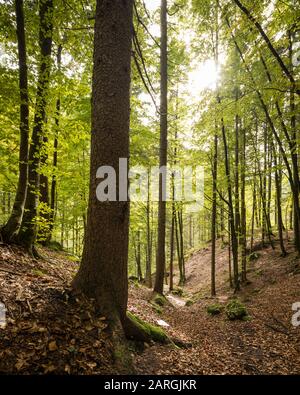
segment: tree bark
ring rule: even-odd
[[[120,322],[125,330],[132,326],[126,318],[128,291],[127,271],[128,267],[129,201],[123,197],[120,202],[118,192],[116,201],[109,201],[101,202],[97,199],[96,192],[98,184],[96,177],[97,170],[102,166],[110,166],[116,171],[116,186],[119,191],[120,183],[124,181],[119,170],[119,158],[129,158],[130,92],[131,46],[133,28],[132,24],[133,14],[133,0],[114,1],[108,0],[97,0],[95,26],[92,107],[91,163],[90,176],[90,190],[87,221],[87,231],[85,237],[83,257],[80,268],[73,282],[73,287],[94,298],[101,313],[105,315],[114,327],[118,327]]]
[[[49,229],[49,233],[47,243],[51,241],[54,225],[55,216],[56,208],[57,186],[57,177],[56,173],[58,164],[58,149],[59,135],[61,100],[60,95],[56,101],[55,124],[54,144],[53,163],[53,173],[51,182],[50,201],[50,210]],[[57,65],[58,71],[60,74],[61,68],[62,47],[61,43],[58,47],[57,56]],[[84,220],[84,227],[85,225],[85,217]]]
[[[211,257],[211,296],[215,296],[216,294],[215,268],[216,264],[216,234],[217,200],[217,182],[218,160],[218,139],[217,130],[216,130],[214,138],[214,147],[213,170],[213,182],[212,205],[212,210],[211,235],[212,241],[211,252],[212,250]],[[215,128],[217,129],[217,124]]]
[[[160,59],[161,87],[160,110],[160,168],[165,174],[164,178],[160,171],[159,182],[159,196],[158,219],[158,235],[157,244],[156,267],[156,275],[155,279],[154,292],[161,294],[163,294],[163,289],[165,265],[166,261],[165,256],[166,220],[166,197],[163,192],[166,188],[166,184],[167,148],[168,118],[167,120],[168,112],[168,102],[167,98],[168,90],[168,70],[167,39],[167,0],[161,0],[161,32]]]
[[[231,239],[231,245],[233,261],[233,279],[235,291],[238,291],[240,287],[239,280],[238,257],[238,243],[236,235],[235,223],[234,214],[234,209],[232,199],[232,190],[230,172],[230,167],[228,153],[228,148],[224,121],[222,118],[222,133],[224,148],[225,171],[226,175],[227,183],[229,211],[229,219]]]
[[[29,174],[28,179],[29,183],[25,207],[25,211],[18,239],[31,253],[36,240],[37,232],[37,227],[36,220],[38,212],[38,208],[40,179],[39,170],[40,164],[41,148],[43,140],[47,101],[48,97],[49,83],[51,67],[52,34],[53,30],[53,0],[41,0],[39,12],[40,21],[39,44],[41,56],[38,77],[35,114],[34,123],[29,154]]]
[[[5,226],[1,230],[2,237],[5,241],[9,242],[15,239],[19,231],[23,216],[27,192],[28,168],[29,144],[29,107],[28,84],[27,52],[26,45],[26,39],[24,17],[23,0],[16,0],[15,5],[17,28],[18,51],[19,63],[19,78],[20,100],[20,140],[19,163],[19,176],[16,194],[12,212]]]

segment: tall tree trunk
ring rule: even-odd
[[[50,210],[49,229],[49,233],[47,243],[51,241],[54,225],[55,216],[56,208],[57,186],[57,176],[56,171],[57,173],[58,159],[58,147],[60,114],[61,102],[60,95],[56,101],[55,124],[54,142],[53,165],[53,171],[51,184],[50,201]],[[61,43],[58,47],[57,56],[57,65],[58,71],[60,74],[61,68],[62,47]],[[84,228],[86,225],[86,221],[84,217]]]
[[[233,288],[232,271],[232,263],[231,256],[232,258],[231,249],[231,225],[230,218],[228,218],[228,264],[229,276],[229,280],[230,288]]]
[[[152,288],[152,239],[151,218],[151,213],[150,192],[150,178],[148,173],[148,192],[147,197],[146,216],[147,220],[146,224],[147,228],[147,252],[146,271],[145,275],[146,285],[150,288]]]
[[[255,217],[256,215],[256,204],[257,206],[256,199],[257,199],[256,194],[256,162],[255,160],[255,165],[253,179],[253,196],[252,209],[251,228],[251,235],[250,248],[250,252],[252,252],[253,251],[254,237]]]
[[[163,289],[165,265],[166,261],[165,256],[166,220],[166,197],[164,191],[166,191],[166,181],[167,173],[166,169],[167,163],[167,147],[168,119],[167,120],[168,112],[168,104],[167,100],[168,88],[168,70],[167,39],[167,0],[161,0],[161,32],[160,57],[161,88],[160,111],[160,167],[161,171],[159,177],[159,196],[158,219],[158,233],[157,244],[156,267],[156,275],[155,279],[154,292],[161,294],[163,294]]]
[[[214,147],[213,170],[213,186],[212,203],[211,238],[212,240],[211,251],[211,295],[216,296],[215,268],[216,264],[216,232],[217,210],[217,181],[218,159],[218,145],[217,124],[216,126],[216,130],[214,138]]]
[[[19,241],[32,253],[37,234],[37,227],[36,220],[38,212],[38,208],[40,179],[39,172],[41,148],[43,140],[44,129],[50,77],[51,63],[52,36],[53,26],[53,0],[41,0],[39,12],[40,21],[39,44],[41,56],[38,77],[35,114],[34,123],[29,154],[29,174],[28,178],[29,182],[24,216],[19,234]]]
[[[239,245],[240,241],[240,229],[241,223],[240,214],[240,210],[239,193],[240,195],[239,186],[239,170],[240,164],[239,166],[240,146],[240,119],[238,115],[236,115],[235,118],[235,165],[234,170],[235,178],[234,191],[235,213],[235,228],[237,236],[238,242]],[[238,87],[236,90],[236,103],[238,100],[239,95],[238,92]]]
[[[185,281],[186,281],[185,268],[184,246],[183,231],[184,231],[183,224],[183,210],[182,205],[178,211],[178,222],[179,234],[180,250],[181,254],[180,259],[182,270],[182,277],[180,283],[180,285],[184,285]]]
[[[216,296],[216,240],[217,236],[216,233],[217,211],[217,188],[218,166],[218,129],[217,112],[215,115],[215,124],[214,147],[213,161],[212,176],[212,210],[211,233],[211,296]],[[218,70],[219,64],[219,0],[216,0],[216,9],[215,32],[215,64],[216,70]],[[219,102],[218,98],[219,92],[218,85],[217,89],[216,106]]]
[[[141,265],[141,246],[140,233],[140,229],[137,233],[137,237],[136,254],[137,272],[138,281],[141,282],[142,282],[143,279]]]
[[[246,196],[246,132],[245,127],[241,129],[241,170],[241,228],[241,264],[242,268],[241,277],[243,282],[247,282],[247,235],[246,212],[246,200],[245,202]]]
[[[170,275],[169,290],[172,291],[174,286],[173,275],[174,277],[174,254],[175,238],[174,240],[175,234],[175,217],[176,215],[174,197],[174,187],[172,184],[172,193],[173,197],[172,206],[172,218],[171,223],[170,242]]]
[[[128,182],[127,175],[123,175],[119,170],[119,158],[129,158],[130,85],[131,53],[133,6],[133,0],[114,1],[108,0],[97,0],[95,26],[92,107],[91,163],[90,176],[90,188],[87,223],[87,231],[85,238],[83,256],[79,271],[73,282],[73,287],[80,290],[89,296],[95,299],[100,312],[110,320],[112,329],[119,333],[122,329],[129,330],[130,324],[126,317],[128,290],[127,274],[128,264],[129,203],[127,197],[117,192],[116,200],[98,201],[96,194],[98,183],[96,176],[98,169],[103,166],[110,166],[116,171],[116,190],[120,191],[120,183]]]
[[[296,114],[295,95],[296,85],[293,81],[292,88],[290,94],[290,111],[291,117],[290,121],[291,129],[292,153],[292,162],[294,182],[294,189],[295,187],[294,196],[294,209],[293,213],[294,215],[293,219],[294,225],[294,240],[296,248],[300,253],[300,217],[299,202],[300,182],[299,178],[298,157],[298,147],[297,140],[299,136],[297,135],[296,118]],[[293,64],[292,60],[293,52],[292,31],[288,31],[289,48],[290,70],[291,75],[293,76]]]
[[[48,176],[41,171],[40,176],[39,190],[40,194],[39,199],[40,206],[39,215],[40,218],[43,223],[43,225],[39,227],[37,239],[42,245],[46,245],[48,239],[49,233],[50,208],[49,191],[49,181]],[[44,135],[41,152],[40,165],[41,169],[47,165],[48,156],[47,147],[48,141],[48,137]]]
[[[277,205],[277,221],[278,233],[281,251],[282,256],[286,256],[287,254],[284,244],[283,233],[283,227],[281,197],[281,180],[279,175],[279,171],[280,171],[278,167],[277,155],[274,144],[272,142],[272,147],[274,160],[275,174],[276,199]]]
[[[8,242],[13,240],[18,234],[22,221],[27,191],[28,169],[29,141],[29,107],[28,84],[27,58],[25,29],[24,20],[23,0],[15,0],[15,5],[17,28],[18,51],[19,63],[19,78],[20,100],[20,140],[19,163],[19,176],[16,194],[12,212],[5,226],[1,229],[1,233],[4,240]]]
[[[224,149],[225,170],[227,182],[228,199],[229,219],[231,239],[231,245],[233,261],[233,279],[235,291],[238,291],[240,287],[239,280],[238,257],[238,241],[236,235],[235,223],[233,202],[232,201],[232,191],[230,169],[230,165],[228,153],[228,148],[224,120],[222,117],[222,133]]]

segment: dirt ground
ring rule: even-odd
[[[300,374],[300,327],[293,327],[291,321],[293,313],[292,304],[300,301],[300,278],[298,261],[290,245],[289,254],[283,259],[277,249],[266,248],[258,252],[259,258],[249,263],[248,282],[236,296],[246,306],[250,319],[246,321],[229,321],[223,313],[211,317],[206,310],[207,306],[217,302],[225,305],[233,295],[228,283],[228,249],[217,248],[217,297],[213,299],[209,297],[210,261],[210,249],[206,248],[194,254],[186,264],[187,281],[181,296],[176,295],[168,296],[171,303],[160,310],[151,304],[152,291],[131,281],[129,289],[129,310],[149,322],[162,325],[170,336],[181,340],[187,347],[179,349],[169,345],[144,344],[141,351],[131,348],[135,369],[140,374]],[[70,288],[70,283],[79,265],[72,256],[44,249],[42,253],[48,259],[36,261],[27,256],[21,248],[2,245],[0,249],[0,301],[6,305],[8,323],[5,329],[0,329],[0,373],[31,374],[108,374],[119,373],[113,365],[112,347],[105,318],[95,314],[92,301],[74,295]]]

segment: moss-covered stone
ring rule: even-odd
[[[136,326],[139,330],[145,334],[145,338],[147,338],[151,339],[156,342],[163,343],[163,344],[171,342],[169,338],[165,332],[161,328],[146,322],[130,312],[127,312],[127,316]]]
[[[167,300],[164,296],[157,293],[155,293],[152,299],[152,302],[161,307],[163,307],[167,304]]]
[[[233,299],[227,304],[225,308],[225,312],[229,320],[244,320],[248,315],[246,307],[237,299]]]
[[[221,313],[223,309],[223,306],[219,304],[216,303],[216,304],[209,305],[206,310],[207,310],[207,313],[214,316],[215,315],[217,315]]]

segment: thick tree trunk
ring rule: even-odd
[[[53,0],[41,0],[39,13],[40,23],[39,43],[41,55],[38,79],[34,122],[29,155],[29,174],[28,179],[29,183],[25,207],[25,211],[19,235],[19,241],[31,252],[37,236],[37,229],[36,218],[38,213],[38,209],[40,177],[39,173],[40,161],[40,153],[43,139],[44,127],[46,113],[51,65],[52,34],[53,28]]]
[[[168,105],[167,101],[168,87],[168,67],[167,60],[168,62],[167,47],[167,0],[161,0],[161,43],[160,47],[161,53],[160,65],[161,79],[160,123],[160,168],[165,174],[165,178],[160,171],[159,182],[159,196],[158,219],[158,235],[157,244],[156,267],[156,275],[155,279],[154,292],[161,294],[163,294],[163,289],[165,265],[166,261],[165,256],[166,220],[166,197],[164,193],[166,189],[166,179],[167,153],[168,113]]]
[[[90,173],[90,189],[87,225],[82,263],[73,283],[74,288],[83,291],[86,295],[95,298],[100,312],[108,318],[114,327],[121,323],[125,329],[131,327],[126,317],[128,290],[127,272],[128,266],[129,203],[126,197],[117,192],[117,201],[98,201],[96,191],[99,182],[96,177],[97,171],[101,166],[110,166],[116,171],[116,190],[119,191],[120,183],[128,181],[126,175],[122,175],[119,169],[119,158],[129,158],[130,85],[131,54],[133,0],[114,1],[108,0],[98,0],[96,9],[92,106],[91,168]]]
[[[4,240],[8,242],[12,241],[17,235],[20,228],[23,216],[27,191],[28,169],[29,141],[29,108],[28,85],[27,59],[26,42],[24,19],[23,0],[16,0],[15,3],[17,30],[19,64],[19,78],[20,100],[20,140],[19,163],[19,176],[16,194],[12,212],[5,226],[1,229],[1,233]]]

